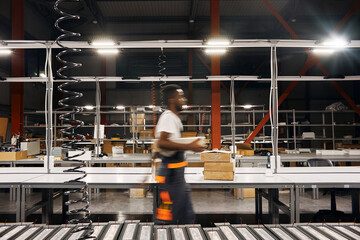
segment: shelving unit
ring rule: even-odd
[[[300,147],[314,147],[326,149],[336,149],[336,144],[343,141],[360,141],[360,122],[354,122],[356,119],[356,112],[350,110],[344,111],[329,111],[321,110],[317,111],[291,110],[279,110],[279,142],[289,149],[296,149]],[[105,133],[107,138],[116,137],[127,140],[132,144],[146,140],[139,137],[139,128],[146,130],[153,130],[152,117],[153,112],[151,109],[147,110],[148,106],[125,106],[123,110],[116,110],[100,111],[100,115],[106,114],[106,122],[111,125],[105,125]],[[189,106],[179,114],[184,124],[184,131],[193,131],[204,135],[211,126],[211,106]],[[241,122],[235,125],[236,133],[235,138],[237,142],[241,142],[245,141],[249,133],[255,129],[258,123],[263,117],[268,112],[264,109],[260,110],[253,109],[249,110],[245,110],[241,107],[237,106],[235,111],[236,115],[236,122]],[[79,117],[86,122],[80,133],[92,135],[93,133],[96,112],[85,110]],[[45,129],[45,126],[34,125],[37,124],[43,124],[35,120],[41,121],[41,117],[29,118],[29,116],[34,115],[41,116],[45,111],[39,111],[35,112],[25,112],[25,129]],[[230,130],[230,106],[223,105],[222,108],[222,121],[223,143],[231,138],[225,133]],[[254,149],[260,144],[271,144],[270,133],[271,124],[266,124],[263,128],[262,135],[258,136],[253,140]],[[58,124],[54,124],[54,141],[56,147],[64,140],[57,133],[57,129],[66,127]],[[131,116],[138,116],[138,114],[144,114],[144,124],[137,124],[137,119],[131,124]],[[315,139],[305,139],[301,136],[303,132],[315,132]],[[54,111],[54,122],[58,122],[58,115],[62,113],[61,111]],[[189,124],[187,116],[191,116],[193,124]],[[158,119],[162,111],[157,109],[156,114]],[[351,139],[343,137],[345,135],[352,135]],[[131,129],[135,130],[133,135]],[[87,141],[95,140],[91,138]],[[136,110],[130,111],[131,108]],[[343,136],[339,134],[345,133]]]

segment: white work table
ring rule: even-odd
[[[250,187],[260,189],[273,189],[286,188],[290,189],[290,210],[291,220],[294,216],[294,212],[296,212],[296,220],[299,221],[299,188],[326,188],[330,187],[345,188],[360,188],[360,168],[354,167],[321,167],[317,168],[280,168],[278,173],[271,176],[265,176],[265,168],[235,168],[235,176],[233,181],[203,180],[203,168],[186,168],[185,178],[192,188],[231,188]],[[32,188],[51,189],[65,189],[79,186],[77,183],[67,182],[82,174],[72,173],[62,173],[67,167],[58,167],[51,170],[51,174],[47,174],[45,168],[27,168],[0,168],[0,185],[3,187],[12,187],[23,190],[21,192],[22,197],[17,199],[23,204],[21,216],[25,217],[25,193],[24,189]],[[157,184],[153,179],[152,172],[152,168],[144,168],[140,167],[132,168],[112,168],[90,167],[84,169],[89,175],[84,179],[88,184],[90,188],[121,188],[144,187],[152,184],[156,189]],[[337,169],[334,173],[330,171]]]

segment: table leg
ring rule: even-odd
[[[158,186],[159,185],[155,184],[153,186],[153,221],[155,221],[156,217],[156,213],[158,205],[159,194],[158,190]]]
[[[20,187],[21,189],[18,196],[17,203],[19,200],[20,204],[20,217],[19,221],[23,222],[24,221],[25,223],[26,219],[26,198],[25,189],[27,189],[23,186]]]
[[[20,185],[18,185],[16,189],[17,194],[16,205],[16,222],[20,222],[21,220],[21,195],[22,189]]]
[[[259,219],[259,199],[258,201],[259,197],[259,191],[256,187],[255,190],[255,213],[256,219]]]
[[[359,196],[360,192],[359,189],[352,189],[351,194],[352,192],[352,213],[354,218],[358,219],[360,218],[359,203]]]
[[[290,190],[290,194],[289,192],[290,196],[290,223],[293,224],[291,223],[295,222],[295,191],[294,187],[291,187]]]
[[[63,189],[62,200],[62,222],[65,223],[67,222],[68,218],[67,214],[66,213],[69,209],[69,208],[65,203],[69,200],[69,196],[67,195],[65,195],[66,189]]]
[[[295,221],[298,223],[300,223],[300,200],[299,187],[295,186],[295,214],[296,216]]]
[[[275,224],[279,222],[279,208],[274,205],[274,201],[278,201],[279,197],[279,190],[277,189],[268,189],[269,198],[268,203],[269,215],[270,213],[272,223]]]
[[[49,221],[50,207],[50,203],[52,196],[50,196],[50,189],[42,189],[42,202],[45,202],[45,204],[42,208],[42,222],[44,223],[48,223]]]

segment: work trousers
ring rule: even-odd
[[[189,224],[194,223],[195,218],[191,198],[191,190],[184,177],[184,169],[187,164],[184,158],[184,152],[176,152],[176,154],[170,157],[161,156],[162,162],[156,179],[159,183],[158,187],[160,200],[158,204],[155,222],[155,224]]]

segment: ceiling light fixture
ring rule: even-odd
[[[94,46],[114,46],[115,44],[115,42],[111,40],[98,40],[91,42],[91,45]]]
[[[119,110],[124,110],[126,108],[124,107],[125,106],[120,105],[116,106],[116,109]]]
[[[96,107],[89,105],[87,105],[83,107],[87,110],[92,110]]]
[[[209,46],[227,46],[231,44],[231,41],[228,39],[220,37],[216,38],[212,38],[205,42]]]
[[[115,55],[119,53],[119,50],[117,49],[97,49],[97,52],[102,55]]]
[[[12,50],[8,49],[0,49],[0,55],[8,55],[12,54]]]
[[[221,55],[226,53],[227,51],[227,49],[223,48],[207,48],[203,51],[206,51],[204,52],[210,55]]]
[[[316,48],[312,49],[312,52],[316,54],[320,54],[327,55],[333,54],[335,51],[335,49],[319,48]]]
[[[241,106],[245,109],[250,109],[254,106],[248,104],[246,105]]]

